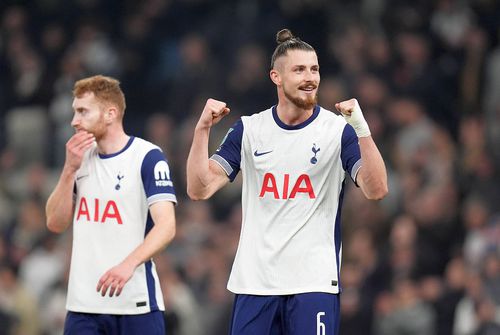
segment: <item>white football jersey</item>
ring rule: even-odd
[[[139,266],[118,297],[102,296],[96,289],[100,277],[107,271],[121,262],[141,243],[154,224],[149,212],[149,206],[158,201],[170,201],[176,203],[176,198],[167,161],[159,148],[151,143],[136,137],[131,137],[125,148],[117,153],[109,155],[99,154],[96,145],[86,152],[81,167],[77,172],[75,183],[75,210],[73,224],[73,244],[67,302],[67,309],[71,311],[104,314],[141,314],[156,310],[164,310],[163,298],[154,263],[150,260]]]
[[[355,179],[361,163],[358,139],[352,127],[345,122],[344,118],[316,105],[312,116],[300,125],[289,126],[279,120],[275,107],[248,117],[243,117],[231,129],[218,150],[211,158],[221,165],[232,181],[241,168],[243,176],[242,196],[243,214],[240,240],[228,284],[228,290],[238,294],[283,295],[310,292],[338,293],[340,289],[339,277],[341,253],[341,227],[340,216],[346,170]]]

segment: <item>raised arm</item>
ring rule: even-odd
[[[361,109],[356,99],[350,99],[336,104],[336,109],[343,115],[346,120],[354,129],[358,137],[361,155],[362,164],[357,175],[356,180],[366,198],[373,200],[380,200],[388,193],[387,178],[387,174],[384,162],[380,153],[372,137],[367,123],[363,116]]]
[[[359,140],[362,162],[363,162],[358,173],[356,180],[367,199],[379,200],[385,197],[388,193],[387,178],[387,174],[384,162],[376,145],[371,136],[366,137],[360,137]]]
[[[165,248],[175,236],[176,224],[174,206],[172,202],[168,201],[160,201],[150,205],[150,211],[152,219],[154,223],[153,227],[146,236],[143,242],[124,259],[121,263],[107,271],[100,279],[97,284],[97,290],[104,297],[109,289],[109,296],[119,296],[122,291],[125,284],[129,281],[137,267],[145,262],[150,260],[153,256]]]
[[[65,231],[70,224],[72,219],[74,209],[73,194],[73,190],[75,179],[75,175],[82,162],[85,151],[91,147],[95,140],[94,135],[84,131],[81,131],[72,136],[68,141],[66,145],[66,160],[58,182],[55,188],[49,197],[46,206],[46,223],[49,230],[55,233],[61,233]]]
[[[220,121],[230,110],[226,107],[226,103],[212,99],[208,99],[201,116],[195,128],[193,139],[187,162],[187,193],[192,200],[201,200],[210,198],[214,193],[228,183],[229,180],[224,170],[215,162],[209,159],[208,147],[210,128]]]

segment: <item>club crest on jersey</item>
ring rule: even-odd
[[[314,155],[310,160],[310,161],[312,164],[316,164],[318,160],[316,157],[317,153],[320,151],[320,147],[316,148],[316,144],[313,144],[313,145],[312,149],[311,149]]]
[[[294,181],[290,181],[290,174],[285,174],[281,177],[283,181],[282,185],[282,189],[279,190],[277,181],[280,179],[280,176],[276,176],[272,173],[268,172],[264,176],[259,197],[262,198],[269,193],[275,199],[294,199],[298,194],[303,193],[307,195],[311,199],[315,199],[316,197],[312,184],[310,177],[306,174],[302,174]]]
[[[154,168],[154,172],[155,184],[158,187],[162,187],[173,186],[173,184],[171,180],[170,179],[170,172],[169,167],[166,161],[161,161],[157,162]]]
[[[121,186],[120,183],[121,181],[124,177],[124,175],[121,175],[120,171],[117,175],[118,182],[117,183],[115,186],[115,190],[120,190]]]

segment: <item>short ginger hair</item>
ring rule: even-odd
[[[98,102],[106,106],[112,105],[116,107],[121,117],[123,117],[126,106],[125,97],[123,92],[120,87],[120,82],[113,78],[101,75],[91,76],[77,81],[74,85],[73,92],[73,96],[78,98],[82,96],[86,93],[93,93]]]

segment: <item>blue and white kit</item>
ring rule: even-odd
[[[289,126],[280,121],[275,107],[247,117],[242,117],[229,131],[223,142],[211,159],[219,163],[232,181],[241,169],[243,178],[242,195],[243,217],[239,244],[227,288],[236,294],[261,295],[286,295],[313,292],[340,293],[339,275],[342,249],[340,220],[346,172],[354,181],[361,165],[361,158],[358,140],[353,128],[340,116],[317,105],[311,117],[299,125]]]
[[[149,206],[158,201],[177,202],[168,164],[164,155],[159,148],[151,143],[136,137],[131,137],[124,149],[117,153],[110,155],[99,154],[96,145],[86,152],[81,167],[77,172],[75,183],[75,211],[73,223],[73,247],[67,299],[67,309],[74,312],[130,315],[141,314],[164,309],[163,297],[154,263],[150,260],[139,266],[125,286],[120,296],[102,296],[96,289],[99,279],[105,272],[125,259],[144,239],[153,226],[153,222],[149,212]]]

